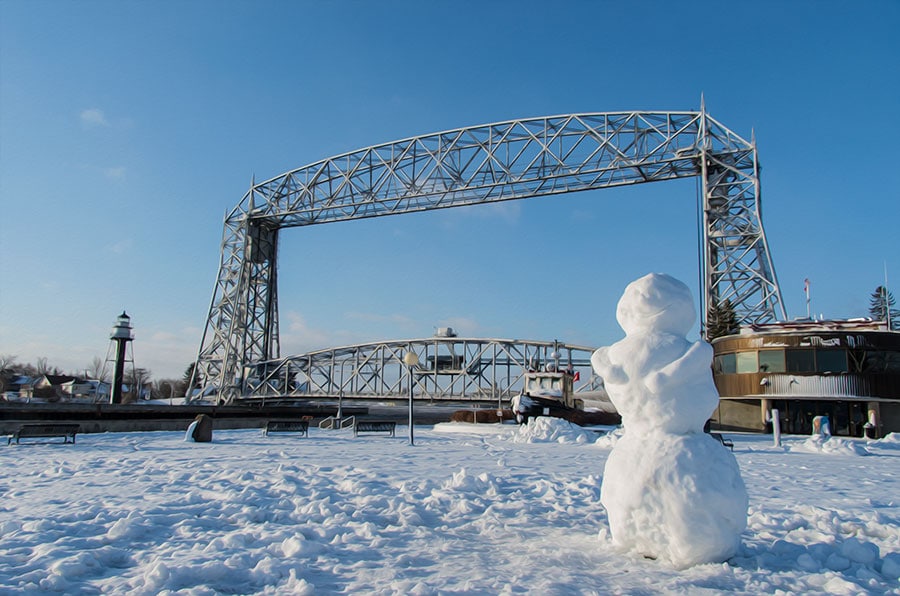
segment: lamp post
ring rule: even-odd
[[[408,369],[409,394],[408,405],[409,445],[414,445],[414,432],[413,427],[414,423],[413,414],[413,387],[414,383],[413,378],[413,368],[417,365],[419,361],[418,357],[414,351],[410,350],[403,356],[403,361]]]

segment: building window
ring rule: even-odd
[[[790,349],[785,351],[786,372],[792,373],[815,372],[815,352],[811,349],[806,350],[800,349]]]
[[[756,351],[748,351],[746,352],[740,352],[736,354],[736,373],[754,373],[758,372],[757,355]]]
[[[714,372],[717,374],[734,374],[736,371],[736,357],[734,353],[729,354],[724,354],[714,357]]]
[[[892,351],[884,352],[885,360],[885,372],[892,373],[900,373],[900,352]]]
[[[850,371],[867,374],[879,373],[900,373],[900,352],[894,351],[867,350],[852,350],[849,355]]]
[[[816,350],[816,368],[818,372],[829,373],[845,373],[849,371],[848,367],[847,354],[845,350]]]
[[[863,350],[851,350],[848,352],[849,368],[849,372],[854,373],[861,373],[870,372],[868,369],[870,365],[867,351]]]
[[[785,372],[785,354],[783,350],[764,350],[759,352],[758,359],[760,372],[775,373],[780,373]]]

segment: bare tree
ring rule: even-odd
[[[33,368],[37,375],[61,375],[65,373],[58,367],[49,365],[47,357],[38,357]]]
[[[0,354],[0,374],[4,373],[13,372],[15,371],[17,362],[17,356],[10,354]]]
[[[109,372],[104,370],[105,366],[105,362],[100,357],[96,356],[92,360],[90,366],[85,369],[86,374],[93,379],[103,381],[107,381],[109,376]]]
[[[16,355],[0,355],[0,398],[2,398],[2,394],[6,391],[8,383],[7,376],[15,373],[16,359]]]
[[[131,398],[127,401],[136,401],[140,399],[142,390],[145,384],[149,382],[152,374],[150,370],[138,367],[133,369],[129,375],[126,375],[126,384],[129,386]]]
[[[182,394],[181,391],[184,383],[178,379],[161,379],[154,382],[153,393],[154,398],[163,399],[169,399],[178,396],[179,398]]]

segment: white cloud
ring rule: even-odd
[[[195,327],[188,326],[183,328],[173,329],[135,328],[134,353],[135,365],[151,370],[154,379],[171,378],[180,379],[185,369],[196,357],[200,336],[200,330]]]
[[[133,240],[130,238],[125,238],[117,242],[107,246],[107,250],[115,254],[124,254],[130,251],[133,245]]]
[[[376,341],[383,339],[397,339],[404,334],[403,328],[421,329],[420,325],[404,315],[384,315],[356,312],[346,313],[343,318],[364,325],[352,325],[352,329],[342,329],[331,326],[324,328],[310,325],[304,316],[295,311],[290,311],[283,315],[280,336],[282,356],[305,353],[311,351]]]
[[[94,108],[83,110],[80,114],[80,119],[83,125],[88,128],[101,127],[109,127],[110,124],[102,110]]]
[[[171,342],[179,339],[178,335],[168,331],[157,331],[151,335],[150,339],[154,341],[163,343],[166,342]]]
[[[280,337],[283,354],[301,353],[312,350],[331,347],[329,334],[322,330],[311,327],[300,313],[293,311],[286,313],[287,328],[283,330]]]
[[[110,167],[103,170],[104,175],[108,178],[117,180],[124,179],[127,171],[123,165],[118,167]]]

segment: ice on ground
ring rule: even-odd
[[[351,432],[310,429],[310,437],[262,436],[257,429],[215,431],[214,443],[185,443],[181,432],[84,434],[76,445],[26,444],[0,448],[0,593],[137,594],[441,594],[721,594],[800,593],[900,594],[900,450],[886,448],[837,468],[831,455],[771,448],[771,436],[733,435],[752,506],[739,552],[723,564],[698,565],[678,572],[656,561],[621,553],[596,535],[608,520],[599,500],[602,471],[610,452],[588,443],[514,443],[515,425],[459,425],[450,433],[419,427],[414,448],[402,437],[353,437]],[[806,439],[786,436],[786,445]]]
[[[702,428],[720,401],[711,375],[712,347],[704,341],[690,342],[685,338],[695,319],[693,300],[688,286],[665,274],[650,274],[628,284],[618,304],[616,318],[627,336],[612,346],[597,349],[590,360],[596,373],[603,378],[608,394],[622,417],[624,437],[616,442],[605,467],[601,498],[608,515],[613,545],[679,567],[724,561],[736,554],[747,519],[748,496],[735,457],[705,433]]]

